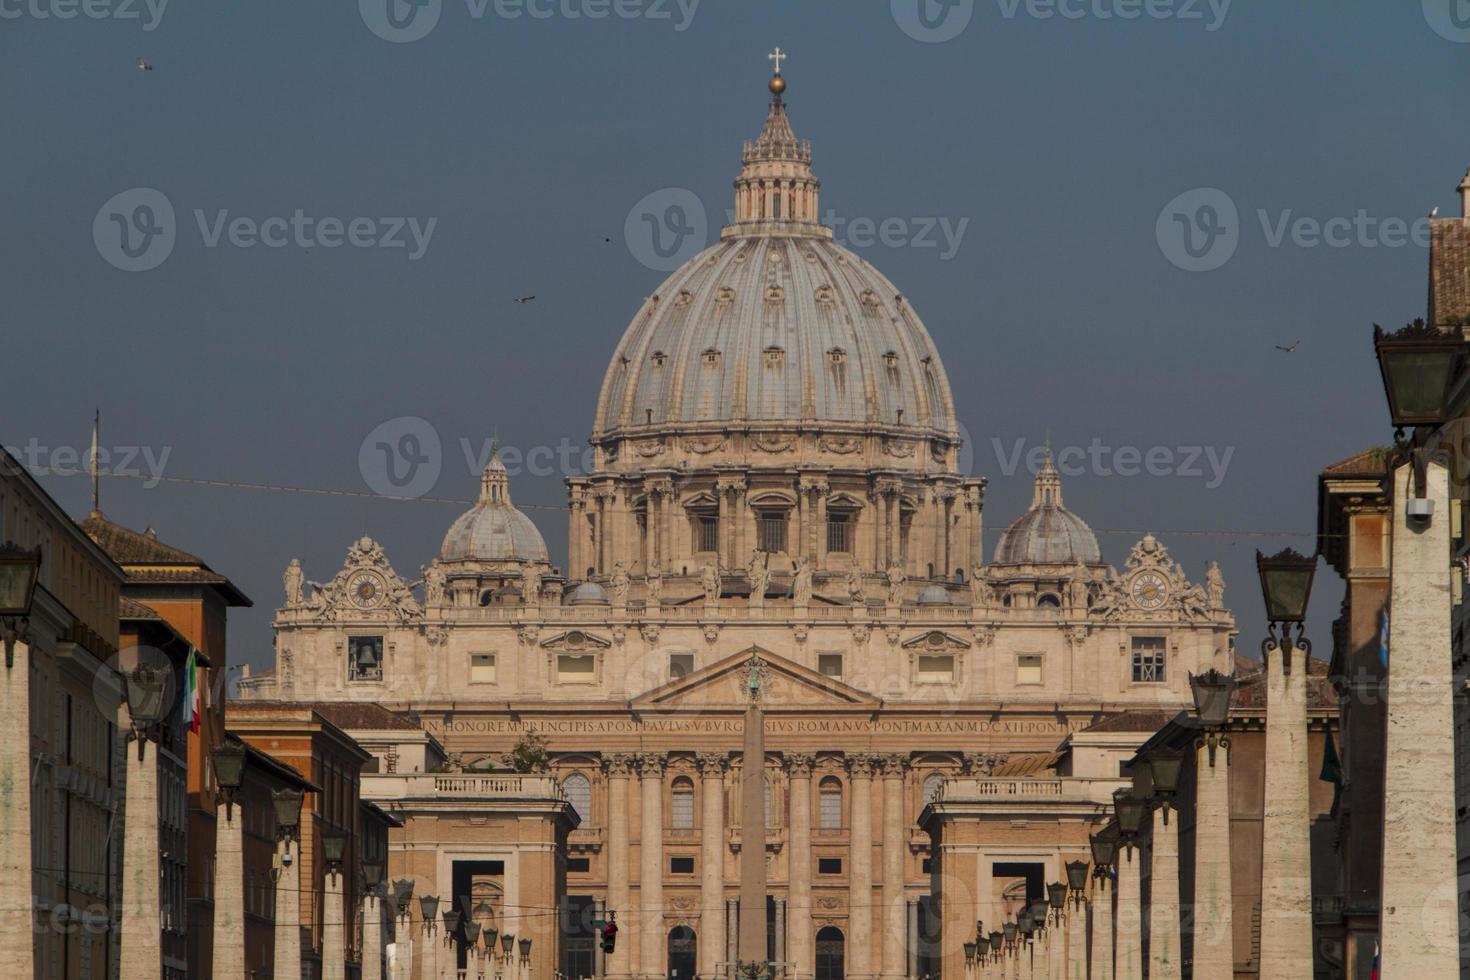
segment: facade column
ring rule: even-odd
[[[361,966],[360,980],[382,980],[383,974],[382,966],[383,960],[382,905],[374,889],[364,889],[362,909],[363,917]]]
[[[907,900],[907,964],[906,976],[911,980],[918,977],[919,934],[919,900]]]
[[[811,779],[816,757],[808,754],[788,754],[785,758],[790,796],[789,871],[789,886],[788,957],[797,978],[811,978],[815,972],[814,936],[812,922]]]
[[[583,566],[580,559],[579,533],[583,525],[581,518],[582,506],[580,492],[573,488],[570,493],[568,522],[568,578],[572,580],[580,580],[583,573]]]
[[[345,980],[345,918],[347,914],[343,892],[343,876],[340,870],[328,866],[323,881],[322,942],[321,960],[323,980]]]
[[[1091,935],[1089,980],[1115,980],[1114,965],[1113,891],[1111,874],[1106,872],[1093,878],[1094,888],[1090,909]]]
[[[605,551],[604,542],[606,522],[606,498],[601,490],[594,491],[593,504],[593,518],[591,531],[592,541],[592,564],[597,574],[606,574]]]
[[[738,959],[739,898],[726,898],[726,932],[725,965],[721,973],[726,976],[733,976]]]
[[[1262,832],[1262,890],[1260,954],[1260,980],[1286,980],[1313,975],[1313,946],[1311,917],[1310,830],[1307,707],[1307,650],[1299,648],[1288,653],[1275,644],[1262,651],[1267,662],[1266,748]]]
[[[1193,976],[1199,980],[1233,980],[1234,970],[1233,943],[1233,888],[1231,874],[1231,853],[1228,740],[1212,734],[1197,742],[1196,763],[1195,882],[1193,940]],[[1207,739],[1219,739],[1215,746],[1207,745]]]
[[[786,898],[774,898],[774,943],[775,963],[782,964],[788,962],[786,913],[787,913],[788,902]],[[785,975],[785,966],[777,965],[777,976]]]
[[[300,879],[301,857],[298,844],[289,838],[278,843],[276,865],[273,871],[276,891],[273,966],[273,980],[302,980],[300,904]]]
[[[854,980],[870,980],[874,976],[872,943],[863,939],[873,935],[872,840],[872,771],[876,758],[865,753],[847,757],[850,789],[851,826],[850,831],[848,942],[846,946],[847,967],[846,975]]]
[[[641,974],[653,980],[661,980],[666,974],[666,939],[664,927],[663,879],[664,875],[663,844],[663,784],[666,756],[660,753],[645,753],[638,757],[641,798],[640,805],[641,811],[639,899],[641,944]]]
[[[725,943],[725,907],[724,884],[725,879],[724,776],[729,761],[723,753],[700,753],[695,757],[701,776],[701,910],[698,943],[700,973],[705,977],[713,977],[720,973],[718,965],[723,955]]]
[[[1148,917],[1150,942],[1149,957],[1149,980],[1177,980],[1181,977],[1179,857],[1179,813],[1166,801],[1152,810],[1151,883]]]
[[[625,754],[617,754],[603,760],[607,779],[608,859],[608,910],[621,917],[620,928],[626,939],[622,949],[615,952],[609,977],[621,980],[637,972],[636,944],[632,941],[636,935],[638,916],[631,904],[629,857],[629,817],[630,813],[629,784],[635,757]]]
[[[717,486],[718,520],[717,546],[719,550],[717,557],[719,566],[728,566],[739,564],[735,557],[736,541],[735,530],[731,516],[731,498],[734,492],[729,486]]]
[[[830,489],[830,485],[825,485],[817,491],[816,505],[817,511],[813,550],[814,556],[814,569],[820,569],[826,567],[828,535],[827,527],[828,521],[827,502]]]
[[[881,758],[882,791],[882,853],[883,873],[881,897],[881,975],[894,980],[903,976],[905,971],[906,912],[904,886],[904,855],[908,842],[907,828],[902,816],[903,806],[904,773],[907,759],[899,755],[888,755]]]
[[[1438,462],[1429,462],[1424,477],[1425,495],[1435,508],[1429,522],[1407,520],[1404,504],[1413,494],[1411,463],[1395,468],[1390,592],[1389,649],[1381,902],[1381,967],[1386,978],[1455,976],[1459,958],[1454,725],[1451,618],[1451,501],[1448,470]]]
[[[143,735],[134,735],[138,745],[123,747],[126,758],[125,825],[119,934],[120,941],[119,964],[120,977],[141,979],[161,977],[163,971],[159,893],[160,857],[158,780],[158,744]],[[19,738],[12,729],[11,738],[22,745],[28,755],[29,737]],[[28,944],[33,936],[30,928],[19,934]],[[28,846],[31,836],[28,829],[20,837]],[[27,866],[24,880],[29,884],[31,878]],[[27,669],[22,661],[12,670]]]
[[[1119,847],[1117,860],[1118,874],[1116,885],[1117,905],[1115,927],[1115,980],[1143,980],[1141,937],[1142,918],[1140,873],[1141,853],[1137,846],[1124,843]]]
[[[239,807],[222,803],[216,806],[216,850],[213,921],[213,970],[211,975],[214,980],[245,980],[243,836],[244,815]]]

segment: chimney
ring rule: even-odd
[[[1467,169],[1466,174],[1456,189],[1460,192],[1462,212],[1461,216],[1465,218],[1470,218],[1470,169]]]

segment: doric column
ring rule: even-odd
[[[666,942],[663,909],[663,785],[666,757],[663,753],[644,753],[638,757],[641,796],[640,871],[641,963],[641,972],[645,977],[661,979],[665,976]]]
[[[1119,847],[1117,861],[1118,873],[1116,885],[1115,966],[1117,980],[1143,980],[1141,941],[1142,916],[1140,870],[1141,854],[1136,846],[1125,844]]]
[[[904,773],[907,761],[904,756],[895,754],[880,757],[882,787],[882,852],[883,874],[881,896],[881,973],[884,978],[902,978],[905,970],[906,911],[904,889],[904,852],[907,846],[907,828],[903,819],[903,805]]]
[[[274,936],[273,980],[302,980],[300,903],[300,870],[302,864],[299,843],[286,838],[279,843],[277,849],[277,865],[273,873],[276,894]]]
[[[119,939],[119,968],[121,978],[157,978],[163,973],[159,888],[160,876],[158,773],[158,744],[143,736],[137,743],[125,745],[124,752],[126,757],[125,824]],[[13,793],[18,787],[11,785],[7,790],[7,807],[11,795],[24,796],[25,792]],[[28,750],[29,737],[13,739]],[[32,933],[28,928],[20,937],[30,944]],[[29,841],[29,824],[26,833],[16,835]],[[31,881],[27,866],[24,881]],[[22,662],[17,669],[26,669],[27,665]],[[11,966],[8,953],[5,962]]]
[[[1267,662],[1266,748],[1262,832],[1262,891],[1260,957],[1260,980],[1284,980],[1313,975],[1311,906],[1309,780],[1307,740],[1307,675],[1306,650],[1292,650],[1290,673],[1286,673],[1286,659],[1280,646],[1263,651]]]
[[[1179,814],[1165,801],[1152,810],[1151,880],[1149,910],[1149,980],[1179,980],[1182,971],[1180,945],[1181,936],[1179,870]]]
[[[630,835],[629,820],[630,809],[629,782],[634,766],[634,757],[626,754],[616,754],[604,759],[604,769],[607,778],[608,862],[608,909],[620,916],[620,928],[627,940],[613,956],[611,978],[625,978],[637,972],[636,945],[632,940],[637,935],[638,911],[632,907],[630,898],[629,839]]]
[[[1112,880],[1109,873],[1094,877],[1094,887],[1090,910],[1091,934],[1089,980],[1115,980],[1114,965],[1114,921]]]
[[[815,758],[811,754],[786,754],[785,761],[789,783],[790,803],[789,854],[788,961],[794,964],[795,976],[804,978],[813,976],[815,971],[814,937],[812,924],[811,779]]]
[[[847,757],[851,808],[848,935],[854,939],[845,948],[850,964],[846,975],[854,980],[868,980],[874,975],[873,960],[874,944],[864,939],[874,934],[872,856],[872,771],[876,757],[866,754],[858,754]]]
[[[704,977],[713,977],[718,971],[717,965],[723,956],[725,932],[724,860],[725,846],[724,811],[724,774],[728,766],[728,759],[724,753],[701,753],[695,758],[701,775],[701,911],[698,941],[699,969]]]
[[[213,917],[213,970],[211,976],[217,980],[245,980],[243,833],[244,816],[240,808],[219,803],[216,808],[216,850]]]
[[[1232,884],[1229,779],[1229,741],[1213,734],[1198,740],[1196,752],[1194,915],[1193,920],[1193,976],[1199,980],[1234,980],[1233,942],[1233,888]],[[1214,746],[1207,743],[1214,739],[1220,740]]]
[[[360,980],[382,980],[383,945],[382,932],[382,906],[378,896],[374,890],[369,889],[364,892],[362,903],[363,926],[362,931],[362,951]]]
[[[1455,758],[1451,618],[1451,538],[1452,506],[1447,469],[1438,462],[1429,462],[1424,477],[1424,494],[1434,507],[1429,523],[1405,517],[1405,503],[1413,493],[1411,463],[1395,469],[1390,598],[1388,695],[1382,879],[1382,971],[1385,978],[1453,976],[1459,965]]]

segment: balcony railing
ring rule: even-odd
[[[565,799],[560,787],[553,777],[511,774],[494,775],[484,774],[431,774],[412,773],[408,774],[364,774],[362,778],[362,796],[373,799],[431,798],[435,797],[454,798],[551,800]]]
[[[945,780],[936,796],[936,801],[945,801],[1026,798],[1059,798],[1063,796],[1063,781],[1059,779],[1016,779],[959,778]]]

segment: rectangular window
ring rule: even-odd
[[[1166,641],[1164,637],[1133,637],[1132,642],[1132,680],[1136,683],[1161,683],[1165,682]]]
[[[786,517],[784,513],[776,512],[764,512],[758,516],[758,544],[759,550],[771,553],[786,552]]]
[[[349,680],[355,681],[381,681],[383,677],[383,636],[353,636],[348,638]]]
[[[825,875],[840,875],[842,872],[842,865],[843,863],[841,858],[818,858],[818,873]]]
[[[918,677],[919,681],[927,683],[954,681],[954,660],[952,655],[920,655],[917,659]]]
[[[564,683],[593,683],[595,679],[595,660],[593,656],[583,655],[562,654],[557,656],[557,667],[558,681]]]
[[[718,517],[714,515],[696,515],[694,522],[694,546],[696,552],[717,552],[719,548],[719,526]]]
[[[470,682],[492,684],[497,683],[497,666],[496,655],[492,653],[476,653],[470,655]]]
[[[567,871],[570,873],[590,873],[590,859],[584,857],[580,858],[567,858]]]
[[[829,514],[827,526],[827,550],[832,553],[851,553],[853,549],[853,525],[852,514]]]
[[[843,677],[843,656],[839,653],[818,653],[818,672],[824,676],[839,680]]]
[[[1016,684],[1021,685],[1040,685],[1043,681],[1043,658],[1041,654],[1018,654],[1017,659],[1017,669]]]
[[[694,670],[694,655],[690,653],[670,653],[669,672],[670,680],[680,680],[690,675]]]
[[[675,874],[693,874],[695,870],[695,860],[692,856],[688,857],[680,857],[676,856],[670,858],[670,873]]]

